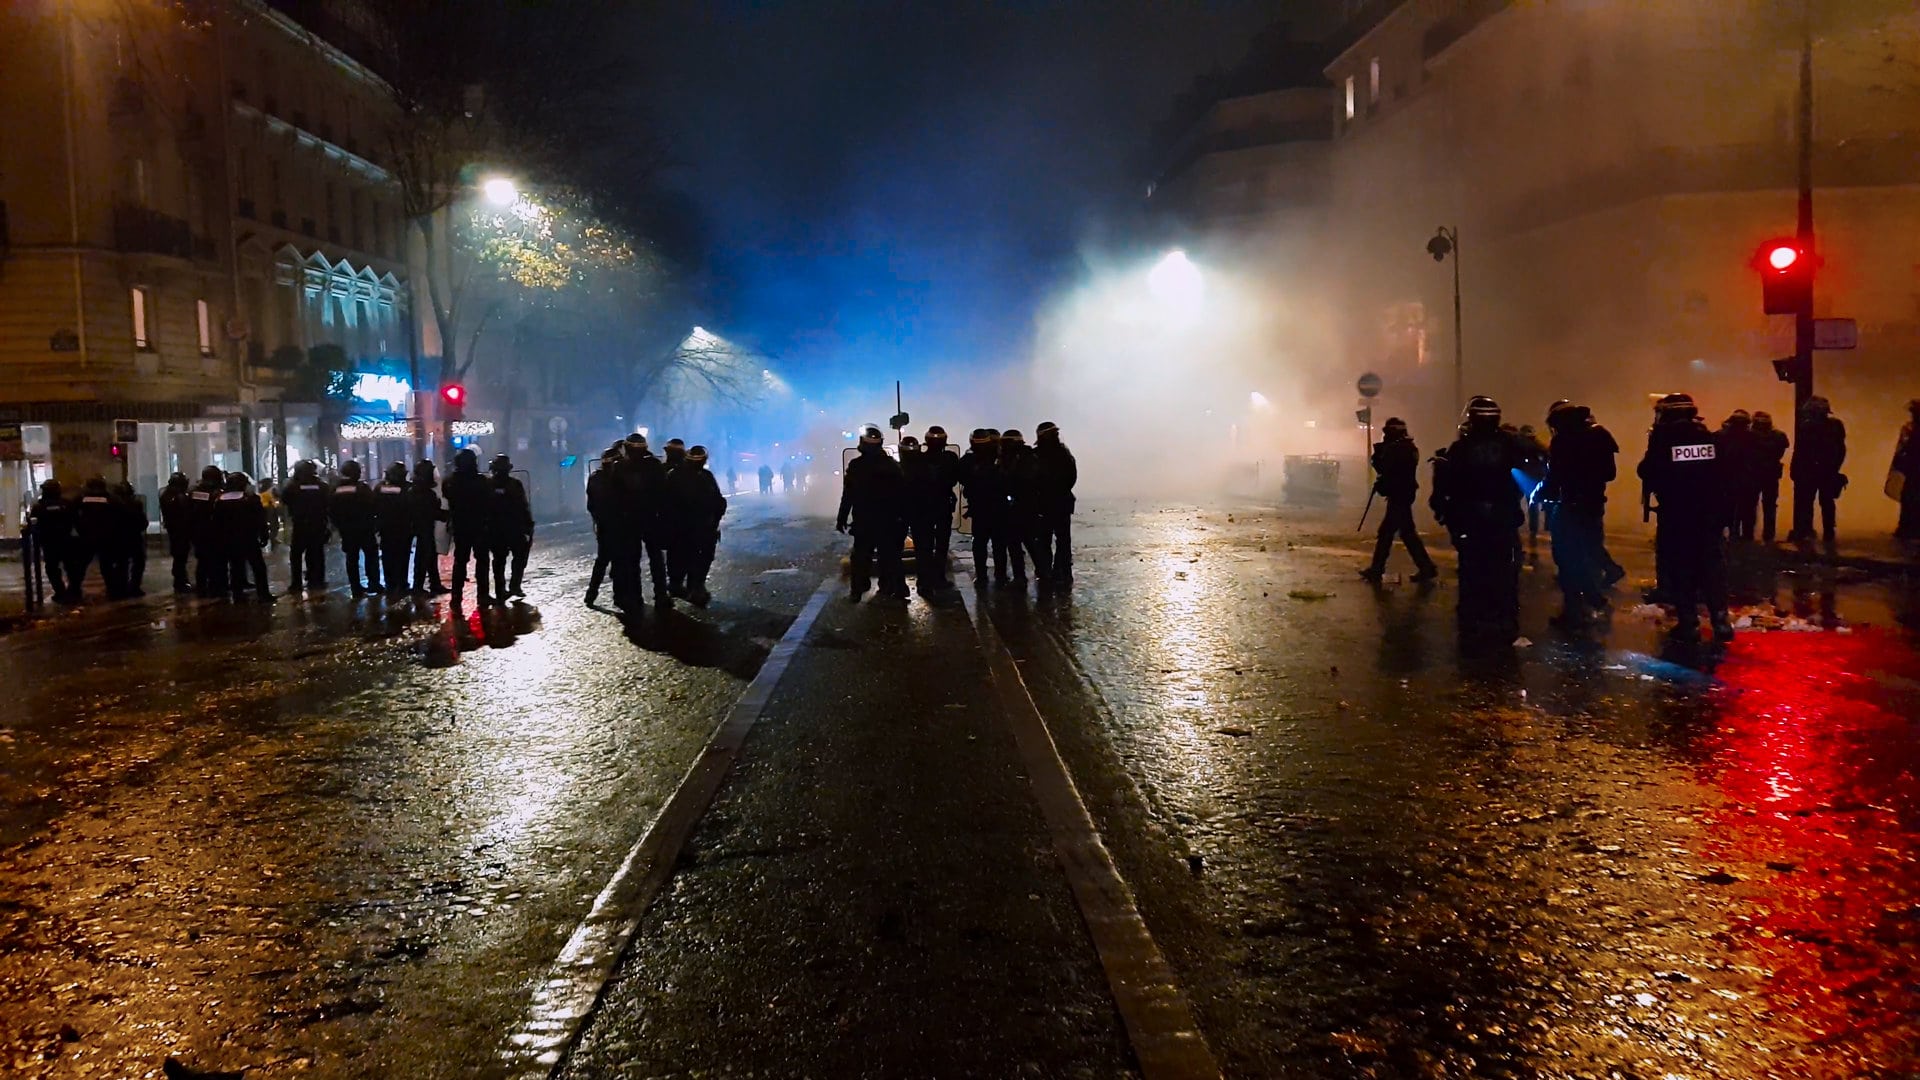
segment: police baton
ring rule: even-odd
[[[1359,523],[1356,526],[1356,531],[1362,531],[1366,519],[1369,513],[1377,491],[1370,491],[1368,500]]]

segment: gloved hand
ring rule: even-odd
[[[836,522],[836,530],[840,533],[844,534],[848,532],[848,527],[846,521],[843,519]]]

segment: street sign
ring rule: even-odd
[[[1378,396],[1383,388],[1383,381],[1379,375],[1369,372],[1359,377],[1356,384],[1356,389],[1362,397],[1371,399]]]
[[[139,426],[137,421],[116,419],[114,423],[114,441],[120,443],[134,443],[138,441],[139,435]]]
[[[1813,347],[1817,350],[1854,350],[1858,343],[1857,323],[1851,318],[1822,318],[1813,320]]]
[[[1372,424],[1372,410],[1370,406],[1355,410],[1356,422],[1361,425],[1366,426],[1370,428]]]

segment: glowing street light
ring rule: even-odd
[[[1271,408],[1271,403],[1267,396],[1257,390],[1250,393],[1250,404],[1253,408],[1261,410],[1267,410]]]
[[[1204,282],[1200,270],[1182,250],[1175,249],[1161,258],[1148,274],[1148,285],[1155,297],[1168,305],[1189,310],[1198,307],[1204,292]]]
[[[482,194],[489,203],[503,209],[514,205],[520,197],[514,181],[507,177],[497,176],[485,180],[482,185]]]

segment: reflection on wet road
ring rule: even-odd
[[[161,600],[0,641],[0,682],[7,686],[0,852],[0,1057],[24,1076],[155,1076],[168,1054],[199,1068],[249,1068],[247,1076],[470,1076],[491,1058],[495,1039],[525,1005],[527,980],[551,959],[595,893],[803,600],[818,574],[759,575],[818,554],[817,538],[773,527],[733,529],[712,608],[644,622],[630,636],[611,615],[586,609],[578,599],[591,554],[584,536],[548,538],[526,603],[479,612],[436,602],[352,601],[342,595],[265,607]]]
[[[1718,665],[1661,652],[1654,629],[1621,612],[1605,644],[1548,637],[1547,569],[1530,579],[1526,627],[1541,627],[1541,641],[1494,662],[1455,654],[1451,588],[1373,590],[1352,579],[1364,553],[1261,516],[1114,506],[1080,526],[1081,571],[1071,600],[996,600],[996,617],[1031,670],[1057,667],[1056,726],[1072,727],[1074,682],[1096,697],[1063,739],[1089,789],[1104,788],[1106,830],[1165,831],[1166,843],[1133,844],[1130,866],[1232,1073],[1243,1075],[1895,1076],[1920,1068],[1920,872],[1912,842],[1920,820],[1920,666],[1909,638],[1883,623],[1894,603],[1861,588],[1824,595],[1840,617],[1883,622],[1829,633],[1744,633]],[[1817,614],[1820,594],[1801,588],[1799,610]],[[1796,607],[1792,582],[1778,585],[1784,608]]]

